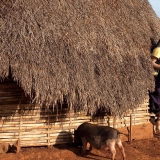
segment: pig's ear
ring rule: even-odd
[[[74,133],[74,135],[77,134],[77,130],[75,128]]]

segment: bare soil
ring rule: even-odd
[[[57,160],[85,160],[103,160],[110,159],[111,155],[110,151],[106,150],[96,150],[94,149],[83,157],[80,156],[81,149],[80,147],[76,147],[70,144],[63,144],[61,145],[55,145],[51,147],[46,147],[26,148],[21,148],[20,152],[16,154],[12,153],[1,154],[0,157],[1,160]],[[160,140],[156,138],[152,138],[154,139],[137,140],[133,140],[132,143],[127,142],[123,142],[126,154],[126,159],[129,160],[160,160]],[[122,156],[119,149],[117,148],[116,147],[117,152],[116,156],[116,160],[122,160]]]

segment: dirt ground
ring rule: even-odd
[[[63,144],[61,145],[56,145],[52,147],[48,148],[48,147],[25,148],[21,148],[20,152],[16,154],[13,153],[1,154],[0,157],[1,160],[73,160],[103,160],[110,159],[111,155],[110,151],[106,150],[97,150],[93,149],[90,153],[83,157],[80,156],[81,148],[79,147],[74,147],[73,145],[69,144]],[[126,160],[160,160],[160,140],[156,138],[152,138],[154,139],[137,140],[133,140],[132,143],[127,142],[123,142],[126,154]],[[122,160],[122,156],[119,149],[117,148],[116,147],[117,152],[116,156],[116,160]]]
[[[81,151],[81,147],[75,147],[74,145],[70,144],[63,144],[61,145],[55,145],[51,147],[39,147],[21,148],[21,150],[18,154],[12,153],[0,154],[0,160],[109,160],[111,157],[111,152],[107,150],[96,150],[94,149],[83,157],[80,156]],[[153,137],[152,128],[153,127],[149,124],[150,125],[140,125],[133,128],[133,135],[134,135],[133,139],[131,143],[124,139],[123,141],[123,145],[125,150],[126,156],[126,160],[160,160],[160,139]],[[118,147],[116,147],[116,152],[117,150],[116,156],[116,160],[122,160],[122,156],[120,151]],[[123,132],[126,130],[120,130]],[[146,138],[146,137],[150,137],[151,138]]]

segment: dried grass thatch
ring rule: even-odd
[[[0,2],[0,69],[0,77],[7,77],[10,67],[14,79],[18,82],[27,94],[38,103],[43,104],[47,106],[56,104],[58,100],[63,101],[64,95],[71,107],[75,109],[79,108],[93,114],[98,108],[103,107],[112,114],[116,115],[120,115],[128,109],[132,109],[142,102],[146,96],[148,89],[152,89],[154,85],[152,73],[153,69],[151,65],[150,56],[150,38],[159,39],[160,35],[160,23],[158,18],[155,14],[148,1],[144,0],[78,0],[6,0]]]

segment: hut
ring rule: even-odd
[[[132,125],[148,123],[150,116],[148,112],[148,90],[153,90],[154,84],[153,70],[150,59],[150,49],[151,45],[150,38],[154,38],[156,42],[160,36],[160,22],[148,1],[144,0],[82,0],[58,0],[51,1],[45,0],[7,0],[0,2],[0,75],[1,79],[0,88],[0,140],[7,142],[12,143],[19,138],[21,139],[21,146],[37,146],[57,144],[71,142],[74,129],[80,124],[86,121],[113,126],[118,128],[122,127],[126,127],[130,125],[130,116],[132,116]]]

